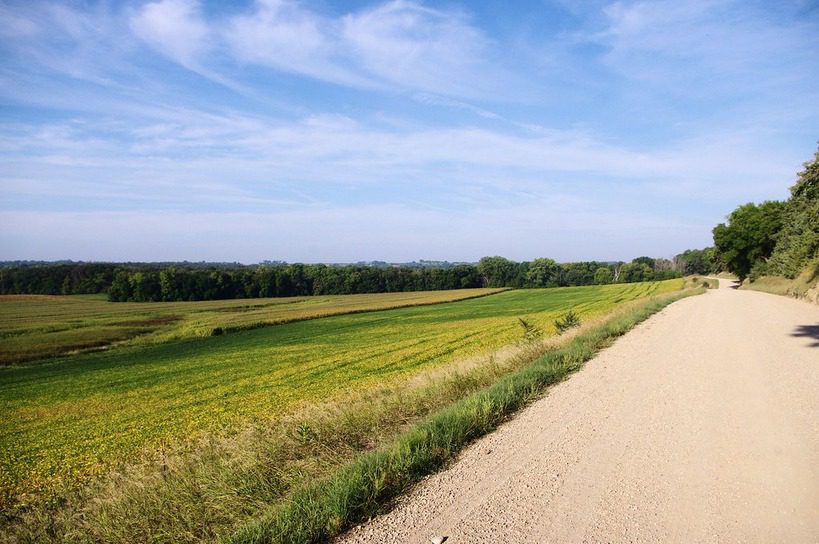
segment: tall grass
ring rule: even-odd
[[[325,541],[355,524],[383,510],[386,504],[422,478],[446,464],[468,443],[494,429],[510,415],[542,394],[547,386],[563,379],[613,340],[670,303],[701,290],[675,294],[638,306],[628,313],[575,337],[564,347],[544,354],[525,368],[504,377],[491,386],[475,393],[437,412],[388,445],[364,455],[326,479],[303,487],[287,502],[248,524],[224,541],[235,544],[244,544],[264,542],[305,543]]]
[[[797,275],[792,279],[779,276],[764,276],[754,280],[744,282],[740,288],[759,291],[806,300],[810,302],[819,303],[819,259],[808,265]]]

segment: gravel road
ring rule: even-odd
[[[423,481],[389,513],[345,534],[337,542],[429,542],[432,537],[446,536],[448,544],[486,542],[819,542],[819,307],[775,295],[730,289],[723,279],[721,289],[679,301],[640,325],[508,423],[468,448],[450,468]]]

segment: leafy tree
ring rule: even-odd
[[[713,230],[715,246],[720,257],[728,269],[743,280],[748,276],[755,263],[767,261],[774,249],[777,235],[783,225],[785,210],[785,203],[777,201],[766,201],[759,205],[748,203],[737,208],[728,216],[728,222],[717,225]]]
[[[632,282],[651,281],[654,277],[654,271],[649,265],[644,262],[634,262],[625,264],[620,267],[620,282]]]
[[[607,267],[600,267],[595,271],[594,278],[594,283],[599,285],[612,283],[613,279],[613,273],[611,269]]]
[[[132,292],[132,299],[136,301],[157,301],[161,300],[161,287],[158,274],[150,271],[138,271],[129,276]]]
[[[555,285],[559,266],[554,260],[547,258],[538,258],[530,262],[526,274],[526,285],[532,287],[543,287]]]
[[[484,257],[478,263],[478,271],[482,278],[484,285],[488,287],[500,287],[507,286],[517,273],[517,264],[503,257],[496,256]]]
[[[109,300],[113,302],[124,302],[130,300],[132,295],[132,290],[128,272],[124,270],[117,270],[114,274],[108,293]]]
[[[632,264],[639,265],[645,265],[649,268],[653,270],[655,269],[656,259],[649,257],[645,256],[641,256],[636,258],[632,260]]]
[[[675,256],[673,262],[673,267],[676,271],[686,275],[701,275],[719,272],[720,268],[716,255],[715,247],[708,247],[703,249],[689,249]]]
[[[792,278],[813,260],[819,258],[819,151],[817,151],[813,160],[805,163],[803,171],[798,173],[798,180],[791,188],[791,197],[787,203],[783,227],[777,237],[776,245],[770,260],[770,272]]]

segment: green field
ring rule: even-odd
[[[0,365],[24,362],[62,355],[75,351],[104,347],[124,343],[154,343],[194,337],[211,336],[216,331],[227,331],[342,314],[446,302],[491,294],[500,289],[463,289],[461,290],[299,297],[225,300],[193,302],[143,303],[109,303],[103,295],[58,296],[36,295],[0,295]]]
[[[87,354],[27,365],[0,368],[0,403],[4,416],[0,429],[0,478],[3,506],[8,506],[25,494],[58,489],[65,483],[72,484],[166,445],[189,441],[207,432],[236,430],[253,421],[271,420],[306,402],[330,399],[346,391],[359,390],[468,356],[488,353],[521,338],[520,316],[553,334],[553,319],[571,308],[584,319],[609,311],[620,303],[681,288],[682,279],[663,282],[513,291],[452,303],[336,316],[184,341],[132,345],[106,352]]]

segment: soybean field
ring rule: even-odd
[[[133,342],[107,351],[34,361],[0,368],[0,406],[4,415],[0,427],[0,506],[5,507],[25,501],[25,497],[74,485],[170,445],[189,443],[209,433],[232,433],[251,423],[275,419],[305,403],[324,401],[351,390],[363,390],[385,381],[405,379],[417,371],[490,352],[521,339],[520,318],[549,335],[554,333],[554,320],[570,309],[583,319],[606,313],[622,303],[682,288],[682,279],[662,282],[505,291],[445,304],[423,305],[294,321],[331,313],[332,301],[281,299],[270,304],[284,312],[275,317],[254,314],[265,301],[233,301],[140,305],[140,314],[109,316],[123,306],[92,299],[86,302],[99,310],[98,327],[107,319],[121,320],[159,319],[164,315],[183,315],[148,334],[156,336],[149,342]],[[26,310],[40,317],[31,327],[46,336],[66,322],[64,300],[44,298],[35,312],[22,303],[2,314],[3,331],[9,331]],[[366,295],[368,301],[350,310],[359,311],[399,305],[394,296],[425,297],[423,293]],[[214,336],[170,332],[185,320],[211,335],[215,326],[227,333]],[[211,319],[245,313],[253,317],[225,324]],[[279,325],[241,330],[243,325],[278,321]],[[35,345],[39,332],[18,333]],[[198,306],[208,317],[199,321],[191,317]],[[77,311],[72,319],[94,321]],[[178,310],[182,304],[191,305],[187,315]],[[44,309],[54,303],[53,317]]]

